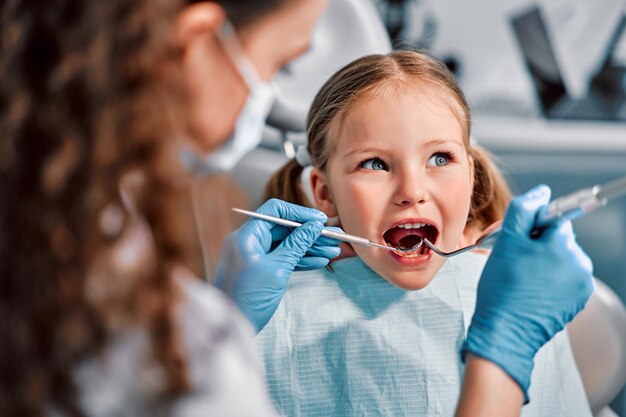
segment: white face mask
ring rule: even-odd
[[[200,174],[206,174],[214,172],[228,172],[249,152],[255,148],[261,141],[266,120],[271,110],[276,94],[275,87],[272,83],[263,81],[253,64],[245,54],[232,25],[227,21],[219,34],[223,45],[248,87],[249,93],[243,108],[236,121],[234,132],[218,149],[209,155],[200,158],[187,148],[182,154],[183,163],[187,168]]]

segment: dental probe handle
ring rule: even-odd
[[[536,222],[536,226],[531,233],[531,238],[536,238],[540,236],[543,231],[558,219],[573,220],[583,216],[607,204],[608,199],[600,197],[599,193],[602,188],[598,185],[577,191],[559,198],[549,204],[547,210],[539,213]]]
[[[551,202],[546,209],[538,213],[533,229],[530,234],[530,238],[538,238],[545,229],[560,219],[571,220],[581,217],[597,209],[606,205],[609,201],[626,195],[626,177],[622,177],[602,185],[596,185],[590,188],[583,189],[559,198]],[[475,244],[447,253],[436,248],[428,239],[424,239],[424,243],[440,256],[449,257],[477,248],[491,248],[501,231],[501,221],[491,224],[484,232],[484,235],[477,240]]]
[[[578,218],[606,205],[610,199],[615,199],[626,195],[626,177],[622,177],[608,183],[581,190],[559,198],[553,201],[548,207],[548,211],[540,214],[537,220],[537,225],[542,226],[549,225],[554,219],[559,218],[570,220]]]
[[[557,219],[573,220],[591,212],[606,205],[609,200],[599,197],[601,187],[597,185],[596,186],[578,191],[559,198],[548,205],[547,211],[539,213],[536,223],[538,227],[545,227],[550,225]]]
[[[554,219],[561,218],[568,220],[572,220],[587,214],[597,209],[606,205],[610,199],[615,199],[626,195],[626,177],[622,177],[608,183],[581,190],[559,198],[550,203],[546,213],[540,213],[536,223],[539,227],[549,225]]]
[[[573,220],[583,216],[607,204],[608,199],[599,197],[601,187],[597,185],[596,186],[578,191],[561,197],[553,201],[548,205],[547,210],[542,211],[538,214],[535,227],[531,232],[530,236],[537,239],[545,229],[559,219]],[[492,246],[500,232],[502,228],[498,228],[479,239],[476,243],[476,247],[487,248]]]
[[[390,250],[394,250],[394,248],[389,247],[372,242],[365,238],[347,234],[346,233],[334,231],[324,228],[321,233],[321,235],[338,240],[361,245],[366,246],[374,246]],[[252,217],[289,227],[300,227],[302,223],[297,222],[276,217],[237,208],[232,208],[233,211]]]

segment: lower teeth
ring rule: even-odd
[[[396,246],[390,243],[387,243],[388,246],[391,246],[396,248],[398,250],[394,252],[400,255],[400,256],[410,258],[414,258],[425,254],[427,248],[424,247],[424,245],[421,246],[414,251],[409,252],[403,251],[407,249],[409,249],[401,246]]]
[[[422,248],[418,248],[417,250],[409,252],[404,252],[401,250],[396,251],[396,253],[403,257],[407,257],[412,258],[417,257],[423,254],[423,252]],[[402,248],[397,248],[400,249]]]
[[[414,258],[426,254],[427,248],[426,248],[422,246],[420,247],[414,251],[408,252],[398,252],[401,256],[405,257]]]

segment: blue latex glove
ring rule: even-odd
[[[546,186],[538,186],[529,192],[514,199],[507,210],[500,235],[487,262],[478,286],[476,310],[463,349],[463,357],[468,352],[487,359],[501,367],[520,385],[528,403],[528,391],[535,353],[583,309],[594,288],[591,261],[576,242],[571,223],[567,221],[558,223],[545,230],[538,239],[531,239],[530,235],[538,212],[545,209],[550,197],[550,189]]]
[[[241,311],[249,320],[258,332],[267,324],[278,306],[286,289],[289,277],[294,270],[304,270],[321,268],[340,253],[339,241],[321,236],[321,232],[327,219],[325,214],[317,210],[292,204],[276,199],[271,199],[260,207],[257,212],[303,223],[301,227],[293,229],[257,219],[250,219],[239,229],[230,235],[225,240],[216,277],[216,285],[230,295]]]

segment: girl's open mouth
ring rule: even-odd
[[[427,238],[432,243],[436,242],[439,233],[436,226],[428,223],[418,222],[404,222],[389,229],[382,235],[388,245],[402,249],[410,249],[422,240]],[[419,248],[410,252],[404,252],[398,251],[397,254],[404,257],[415,257],[426,254],[431,250],[426,244],[422,244]]]

